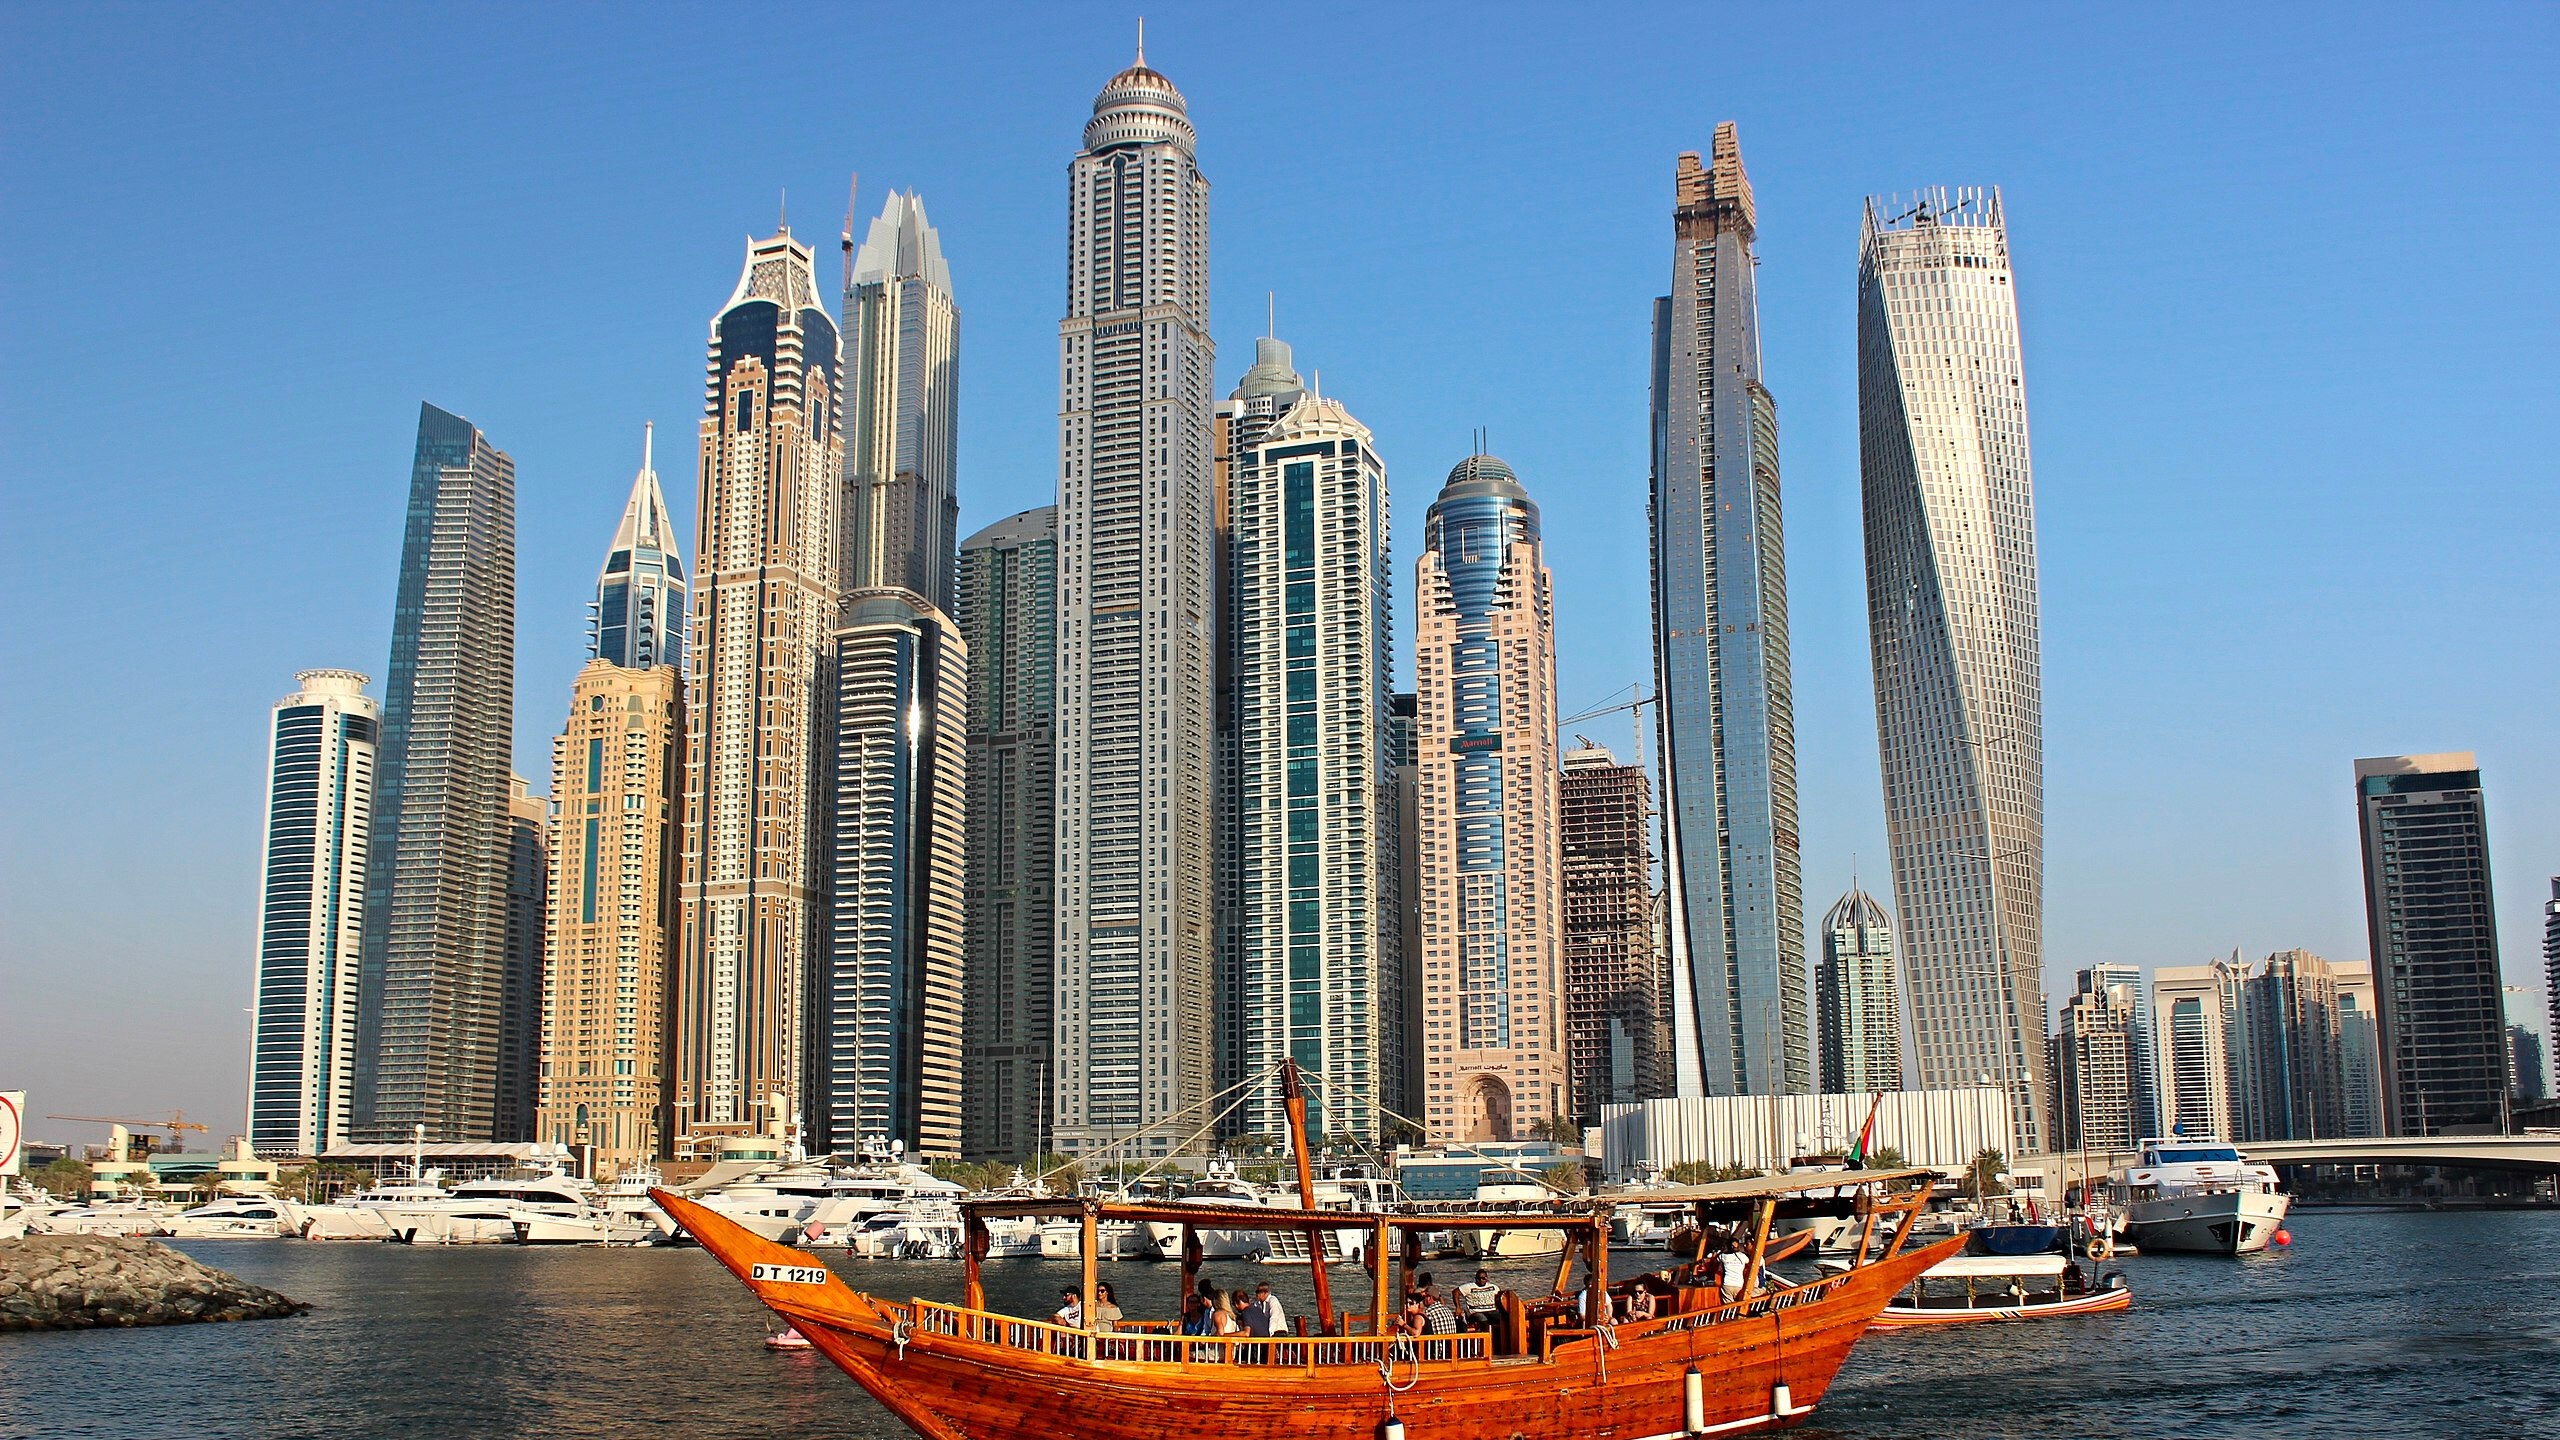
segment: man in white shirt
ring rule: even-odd
[[[1288,1333],[1284,1306],[1272,1292],[1267,1282],[1257,1283],[1255,1296],[1246,1308],[1245,1323],[1249,1335],[1266,1338],[1284,1336]]]
[[[1722,1302],[1729,1304],[1739,1300],[1743,1294],[1749,1261],[1739,1248],[1728,1248],[1717,1257],[1715,1270]]]

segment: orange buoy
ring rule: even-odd
[[[2279,1228],[2272,1238],[2274,1244],[2280,1247],[2290,1245],[2292,1240],[2289,1230]]]

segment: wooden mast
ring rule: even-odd
[[[1301,1208],[1309,1212],[1318,1209],[1306,1129],[1306,1102],[1299,1069],[1293,1059],[1283,1060],[1281,1075],[1282,1092],[1295,1156]],[[1307,1230],[1311,1274],[1315,1295],[1320,1334],[1333,1334],[1334,1320],[1321,1230]]]

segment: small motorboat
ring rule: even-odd
[[[786,1325],[779,1331],[768,1335],[765,1341],[766,1348],[774,1350],[796,1350],[812,1348],[812,1342],[792,1326]]]
[[[2019,1257],[2039,1255],[2058,1251],[2062,1246],[2063,1230],[2060,1226],[2037,1224],[1984,1224],[1966,1232],[1971,1254],[1983,1257]]]
[[[2047,1319],[2120,1311],[2129,1308],[2133,1298],[2121,1272],[2108,1272],[2093,1285],[2072,1259],[2057,1253],[2026,1256],[1960,1255],[1944,1261],[1920,1275],[1892,1298],[1873,1323],[1875,1329]],[[1820,1267],[1830,1272],[1841,1263],[1825,1260]]]

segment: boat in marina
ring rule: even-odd
[[[2264,1251],[2281,1228],[2291,1206],[2271,1166],[2250,1161],[2235,1147],[2218,1139],[2144,1138],[2132,1163],[2108,1177],[2109,1199],[2122,1216],[2121,1237],[2142,1252],[2188,1252],[2232,1256]]]
[[[2053,1319],[2120,1311],[2130,1307],[2133,1297],[2120,1272],[2110,1272],[2091,1285],[2077,1263],[2060,1253],[2021,1256],[1957,1255],[1919,1275],[1879,1313],[1873,1327],[1886,1330],[1927,1326]],[[1820,1266],[1828,1272],[1844,1262],[1825,1260]]]
[[[1674,1438],[1785,1427],[1810,1415],[1853,1345],[1895,1293],[1960,1247],[1954,1240],[1907,1253],[1900,1244],[1925,1195],[1889,1190],[1916,1170],[1823,1177],[1819,1196],[1784,1175],[1662,1192],[1696,1219],[1750,1235],[1751,1278],[1743,1299],[1725,1305],[1691,1268],[1612,1281],[1609,1260],[1610,1203],[1573,1197],[1463,1213],[1405,1208],[1353,1217],[1316,1207],[1296,1067],[1284,1063],[1280,1077],[1299,1163],[1300,1205],[1262,1209],[1261,1226],[1310,1234],[1357,1223],[1371,1230],[1359,1311],[1336,1310],[1325,1265],[1310,1263],[1317,1299],[1302,1334],[1267,1338],[1180,1336],[1171,1320],[1124,1319],[1108,1334],[989,1310],[980,1268],[993,1222],[1030,1216],[1072,1223],[1081,1234],[1083,1314],[1093,1315],[1105,1225],[1169,1223],[1194,1232],[1231,1223],[1232,1210],[1173,1202],[1029,1197],[964,1201],[964,1302],[892,1301],[858,1291],[823,1265],[685,1197],[661,1191],[657,1202],[777,1315],[927,1440],[1151,1439],[1192,1428],[1230,1440],[1397,1440],[1410,1429],[1429,1440],[1497,1440],[1519,1434]],[[1556,1233],[1557,1292],[1537,1301],[1510,1294],[1493,1331],[1431,1336],[1398,1334],[1399,1284],[1416,1276],[1426,1233],[1470,1229]],[[1853,1216],[1863,1231],[1890,1235],[1880,1254],[1802,1283],[1765,1275],[1772,1224],[1815,1211]],[[1639,1286],[1653,1297],[1654,1319],[1596,1324]],[[1193,1288],[1198,1250],[1185,1243],[1183,1289]]]
[[[169,1208],[139,1200],[115,1200],[59,1208],[29,1219],[27,1227],[33,1233],[74,1234],[108,1237],[155,1237],[169,1234],[168,1222],[173,1213]]]
[[[284,1204],[270,1196],[230,1196],[183,1211],[167,1219],[167,1232],[172,1238],[189,1239],[226,1238],[274,1238],[288,1234],[293,1226]]]

